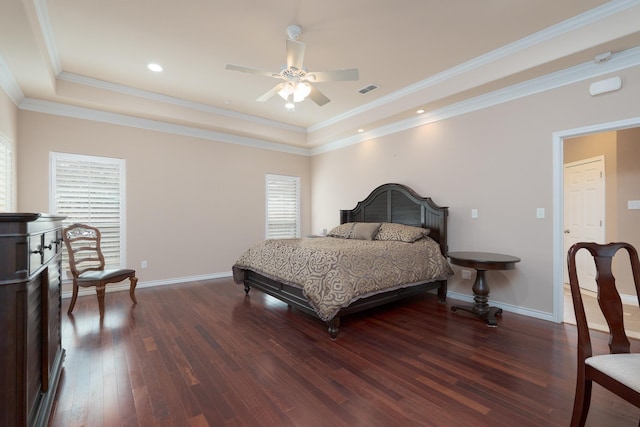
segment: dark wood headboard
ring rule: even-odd
[[[379,186],[365,199],[357,204],[353,210],[340,210],[340,223],[355,222],[391,222],[431,229],[429,236],[440,244],[442,253],[446,255],[448,250],[447,243],[447,225],[448,207],[441,207],[434,203],[431,198],[418,196],[412,189],[400,184],[391,183]]]

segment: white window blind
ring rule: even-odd
[[[88,224],[99,228],[102,237],[101,246],[105,259],[106,268],[120,268],[126,258],[124,236],[125,165],[124,160],[120,159],[60,153],[51,153],[50,158],[51,188],[50,195],[51,211],[67,217],[63,222],[64,227],[78,222]],[[63,265],[68,265],[66,250],[63,255]]]
[[[266,174],[266,199],[267,203],[266,210],[266,239],[292,238],[300,237],[300,177]]]
[[[12,174],[13,170],[12,165],[13,165],[12,154],[12,146],[9,140],[5,136],[0,133],[0,212],[11,212],[13,209],[12,204],[13,194],[13,183]]]

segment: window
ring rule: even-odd
[[[300,236],[300,177],[266,174],[266,239],[289,238],[295,238]]]
[[[12,174],[13,170],[12,145],[8,139],[4,135],[0,133],[0,212],[11,212],[13,208],[12,204],[13,198],[13,181]]]
[[[105,257],[105,268],[120,268],[122,263],[126,259],[125,252],[124,202],[125,198],[125,162],[121,159],[88,156],[51,152],[50,157],[50,204],[51,212],[67,216],[62,225],[67,226],[76,222],[89,224],[99,228],[102,236],[101,247]],[[69,265],[64,252],[62,265]]]

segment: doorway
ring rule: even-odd
[[[565,321],[565,312],[570,321],[573,316],[571,303],[567,306],[565,297],[566,253],[565,246],[566,240],[565,229],[565,210],[564,201],[565,197],[564,174],[565,163],[575,160],[571,155],[569,151],[565,152],[565,143],[575,138],[590,138],[594,135],[609,132],[617,133],[618,131],[633,132],[635,142],[640,141],[636,135],[640,135],[640,129],[636,130],[640,125],[640,117],[631,119],[554,133],[553,137],[554,207],[553,232],[553,245],[554,259],[553,264],[554,286],[554,321],[559,322]],[[625,232],[619,234],[617,227],[616,215],[610,215],[610,209],[607,205],[605,209],[605,234],[605,241],[609,240],[610,235],[616,240],[616,236],[623,234],[626,241],[629,234]],[[607,181],[605,194],[607,194],[606,205],[617,203],[620,209],[620,201],[616,201],[617,192],[615,178]],[[640,238],[630,242],[635,245],[640,245]],[[638,157],[636,154],[635,160],[636,164]],[[629,197],[624,194],[622,198]],[[637,306],[637,298],[634,306]]]

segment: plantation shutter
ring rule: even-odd
[[[267,220],[266,227],[266,239],[296,238],[300,236],[300,178],[296,177],[266,174],[266,216]]]
[[[99,228],[102,237],[101,246],[105,259],[105,268],[120,268],[125,257],[124,250],[124,160],[109,158],[58,153],[52,153],[51,157],[52,189],[52,212],[68,217],[62,222],[65,227],[74,223],[82,223],[91,225]],[[63,257],[63,265],[69,265],[65,250]]]
[[[11,145],[8,139],[1,134],[0,135],[0,212],[8,212],[12,211],[12,190],[13,186],[12,181],[12,158]]]

